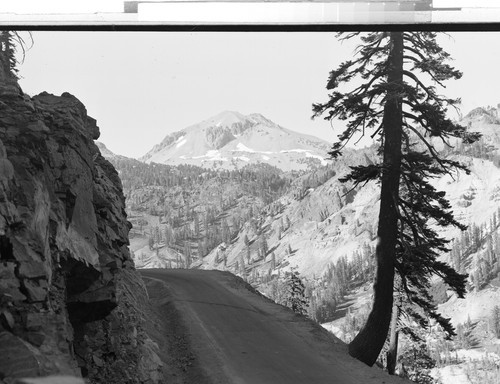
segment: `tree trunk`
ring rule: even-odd
[[[366,323],[348,347],[350,355],[371,366],[375,363],[386,339],[390,325],[393,301],[394,265],[396,249],[397,235],[398,215],[396,206],[399,192],[401,156],[402,106],[401,96],[403,61],[403,32],[391,32],[390,38],[391,44],[391,51],[388,59],[389,69],[387,81],[390,87],[387,94],[383,120],[384,143],[383,152],[384,156],[381,183],[381,193],[376,252],[377,270],[374,285],[374,299],[373,306]]]
[[[399,332],[397,328],[397,322],[399,315],[399,304],[394,304],[393,309],[391,323],[391,329],[389,345],[389,349],[386,356],[387,358],[387,370],[390,375],[394,375],[397,362],[398,346],[398,340]]]

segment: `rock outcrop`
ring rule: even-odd
[[[101,154],[94,142],[100,135],[95,119],[88,116],[84,105],[68,92],[58,96],[43,93],[32,98],[20,93],[0,91],[0,382],[13,383],[17,378],[56,375],[84,376],[92,383],[158,383],[161,362],[156,354],[156,346],[145,333],[141,307],[147,302],[147,293],[140,277],[135,270],[128,249],[128,233],[131,225],[126,219],[124,198],[119,177],[115,169]]]

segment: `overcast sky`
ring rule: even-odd
[[[66,91],[76,96],[86,105],[89,115],[96,118],[101,131],[101,140],[114,152],[131,157],[140,157],[170,133],[199,122],[225,110],[234,110],[246,114],[258,112],[284,127],[333,141],[339,132],[331,129],[330,124],[321,119],[311,120],[311,103],[327,100],[326,82],[329,71],[352,56],[353,44],[339,43],[332,32],[305,33],[223,32],[188,33],[184,32],[44,32],[33,32],[34,46],[27,52],[24,64],[20,66],[21,86],[26,93],[34,95],[44,91],[58,95]],[[452,38],[441,39],[443,46],[455,57],[454,65],[465,73],[461,80],[449,83],[445,95],[462,98],[464,113],[477,106],[495,105],[500,103],[500,33],[471,32],[451,34]]]

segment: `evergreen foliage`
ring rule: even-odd
[[[306,315],[307,313],[308,301],[305,295],[305,286],[300,277],[298,272],[294,271],[295,272],[286,272],[285,275],[285,291],[283,300],[283,304],[289,308],[291,308],[294,312],[299,314]]]
[[[340,156],[345,145],[353,139],[363,137],[371,130],[371,137],[377,141],[380,158],[377,163],[364,166],[353,166],[351,172],[341,180],[353,182],[354,188],[375,179],[381,182],[381,198],[377,236],[379,240],[376,250],[377,272],[374,288],[374,305],[366,324],[349,346],[350,354],[370,365],[374,363],[384,344],[391,319],[394,273],[399,273],[405,293],[410,301],[417,304],[425,312],[413,311],[408,312],[421,326],[427,327],[429,318],[437,321],[451,337],[454,333],[451,323],[440,315],[429,293],[430,279],[433,275],[440,276],[461,298],[465,293],[466,276],[458,273],[450,266],[436,259],[439,255],[449,250],[447,240],[439,236],[431,225],[465,227],[455,220],[444,192],[437,191],[428,180],[447,174],[452,169],[468,172],[467,168],[459,162],[441,157],[434,148],[432,139],[438,139],[447,144],[451,137],[467,143],[478,141],[479,134],[471,132],[446,116],[448,106],[454,107],[459,101],[439,95],[436,86],[444,86],[444,80],[461,78],[461,73],[446,63],[450,57],[436,42],[436,32],[374,32],[365,34],[349,33],[342,39],[360,37],[361,41],[354,58],[343,63],[330,73],[326,89],[331,91],[328,102],[313,104],[314,118],[323,115],[326,120],[348,120],[346,128],[332,148],[330,155],[334,158]],[[359,79],[362,83],[346,90],[340,87],[351,83],[358,84]]]
[[[479,291],[485,287],[494,279],[498,277],[500,270],[500,237],[498,233],[499,228],[498,217],[500,210],[490,215],[489,225],[484,224],[480,226],[473,223],[469,226],[467,230],[462,232],[460,237],[453,242],[451,249],[450,256],[452,264],[456,270],[462,273],[469,271],[470,284],[475,291]]]
[[[421,343],[413,344],[409,344],[409,347],[400,355],[400,362],[403,368],[404,372],[401,372],[401,375],[408,378],[413,382],[420,384],[432,384],[435,382],[430,374],[430,370],[436,366],[436,362],[432,359],[427,350],[425,343]]]
[[[29,37],[31,41],[31,46],[27,48],[26,41],[22,37],[19,32],[3,30],[5,31],[0,31],[0,59],[2,66],[9,76],[16,80],[19,79],[18,70],[18,64],[22,63],[24,59],[26,51],[28,49],[34,44],[30,32]],[[21,57],[20,61],[15,55],[20,51]]]
[[[315,282],[309,283],[311,292],[310,299],[309,313],[310,317],[320,323],[324,323],[332,321],[339,318],[338,307],[346,301],[346,295],[356,288],[369,282],[373,279],[375,266],[373,257],[374,249],[366,243],[361,251],[357,251],[349,257],[342,257],[335,263],[329,264],[324,274]],[[360,329],[362,324],[356,323],[356,332]],[[350,328],[350,333],[354,330]]]
[[[268,281],[267,279],[268,287],[267,292],[270,298],[277,303],[291,309],[296,313],[304,315],[308,315],[309,297],[307,293],[306,285],[300,277],[299,273],[295,271],[285,272],[283,275],[279,270],[277,275],[272,275],[270,270]]]
[[[137,218],[130,214],[129,219],[134,226],[130,236],[145,236],[150,238],[150,250],[167,248],[183,255],[185,264],[206,255],[221,244],[229,244],[234,241],[245,222],[256,224],[254,215],[267,207],[271,214],[275,214],[284,208],[272,202],[285,193],[291,185],[291,178],[278,169],[265,164],[249,165],[239,170],[211,170],[191,165],[178,165],[148,164],[132,159],[119,156],[109,159],[119,172],[123,185],[128,212],[137,213]],[[160,217],[160,223],[147,232],[143,229],[144,223],[141,217],[141,212]],[[261,248],[267,252],[267,241],[263,241]],[[250,262],[250,247],[247,245],[248,263]],[[225,261],[221,256],[220,261]]]
[[[464,323],[457,324],[456,331],[456,337],[455,339],[456,343],[456,347],[464,349],[469,349],[477,345],[477,341],[473,338],[472,332],[474,328],[470,318]]]
[[[496,305],[492,308],[490,323],[491,329],[494,335],[497,339],[500,339],[500,306]]]

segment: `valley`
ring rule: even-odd
[[[143,163],[108,153],[107,157],[119,171],[127,198],[127,209],[133,228],[130,233],[131,248],[137,268],[187,268],[229,271],[243,278],[264,294],[279,303],[285,303],[287,282],[291,272],[297,272],[304,286],[304,293],[308,303],[307,314],[346,342],[351,341],[369,312],[375,266],[373,257],[376,240],[376,214],[378,210],[378,185],[372,183],[353,189],[338,180],[349,171],[348,164],[371,164],[378,156],[372,148],[348,149],[341,158],[310,164],[307,169],[280,169],[261,158],[257,163],[226,169],[227,162],[175,165],[171,157],[162,164],[153,162]],[[478,109],[465,116],[463,123],[484,134],[480,142],[468,146],[438,147],[446,156],[466,163],[472,169],[470,174],[456,173],[433,180],[435,187],[445,190],[458,220],[468,225],[468,231],[447,228],[441,233],[451,240],[451,253],[442,257],[460,272],[469,274],[468,293],[465,299],[459,299],[441,283],[436,280],[433,290],[440,311],[460,330],[466,328],[467,337],[476,340],[471,344],[463,344],[463,332],[453,341],[445,341],[437,327],[431,329],[425,339],[432,358],[440,363],[432,372],[437,377],[453,367],[454,371],[464,375],[474,367],[489,381],[494,376],[500,354],[500,343],[493,329],[495,304],[500,302],[499,256],[500,252],[500,181],[498,129],[500,125],[495,109]],[[228,125],[215,117],[208,120],[220,129],[221,135],[240,129],[246,122],[233,119]],[[260,148],[255,134],[253,140],[256,153],[270,147]],[[299,152],[275,148],[281,156]],[[244,148],[235,136],[232,146]],[[404,337],[401,344],[409,348],[412,344]],[[273,140],[275,146],[280,144],[279,137]],[[202,127],[210,129],[205,122]],[[291,162],[283,160],[277,164]]]

